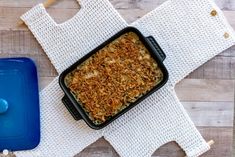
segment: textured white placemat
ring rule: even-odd
[[[61,102],[63,93],[59,86],[57,77],[40,93],[41,101],[41,126],[42,136],[40,145],[35,149],[31,151],[19,152],[14,153],[19,157],[35,156],[42,157],[69,157],[73,156],[81,151],[90,144],[94,142],[102,136],[111,143],[119,154],[123,157],[150,157],[156,149],[162,145],[170,141],[176,141],[184,150],[189,157],[196,157],[207,151],[210,148],[195,127],[176,96],[174,89],[175,84],[195,69],[213,57],[234,44],[235,40],[234,32],[225,19],[223,14],[215,4],[209,0],[170,0],[165,3],[139,20],[131,24],[139,29],[146,35],[153,35],[167,55],[167,59],[164,62],[169,71],[170,77],[169,82],[161,89],[153,94],[133,109],[102,130],[97,131],[90,129],[83,121],[75,122]],[[107,0],[80,0],[82,8],[73,18],[62,24],[57,24],[48,14],[42,4],[36,6],[21,17],[26,23],[47,54],[59,73],[60,73],[70,65],[113,35],[128,25]],[[210,13],[214,9],[217,11],[218,15],[212,17]]]

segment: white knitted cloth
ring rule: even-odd
[[[195,127],[176,96],[174,89],[175,84],[195,69],[213,57],[234,44],[235,40],[234,32],[225,19],[223,14],[215,4],[209,0],[170,0],[131,25],[136,27],[145,35],[153,35],[167,55],[167,57],[164,63],[169,71],[170,78],[168,83],[161,89],[153,94],[127,113],[122,116],[105,128],[98,131],[90,129],[83,121],[76,122],[61,102],[61,99],[64,95],[58,84],[58,77],[48,86],[41,93],[41,143],[37,148],[31,151],[19,152],[14,152],[19,157],[30,157],[34,156],[43,157],[69,157],[73,156],[98,139],[102,136],[112,144],[121,157],[150,157],[157,148],[166,143],[171,141],[175,141],[179,144],[189,157],[196,157],[207,151],[209,147]],[[90,51],[119,31],[128,25],[107,0],[80,0],[82,8],[73,18],[62,24],[56,24],[46,11],[42,4],[36,6],[21,17],[26,23],[47,54],[59,73]],[[210,12],[214,9],[218,12],[218,16],[211,16]],[[230,36],[224,36],[226,31]]]

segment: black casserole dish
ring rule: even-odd
[[[135,28],[131,27],[127,27],[115,35],[92,51],[79,60],[60,75],[59,82],[65,94],[64,98],[61,99],[76,121],[82,119],[93,129],[101,129],[132,108],[148,96],[163,86],[168,81],[168,73],[163,63],[163,61],[166,57],[162,50],[152,36],[145,37]]]

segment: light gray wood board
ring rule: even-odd
[[[228,127],[224,128],[216,128],[198,127],[199,130],[206,139],[207,140],[214,139],[216,143],[212,146],[211,150],[206,153],[200,157],[231,157],[232,155],[232,147],[229,146],[231,146],[233,141],[232,139],[233,137],[231,133],[232,132],[232,128]],[[98,141],[83,150],[82,152],[75,156],[76,157],[119,157],[119,156],[108,142],[103,139],[99,139]],[[185,154],[175,142],[171,142],[161,147],[153,153],[152,157],[183,157],[186,155]]]
[[[40,76],[56,76],[58,75],[54,68],[51,64],[48,58],[36,40],[31,33],[27,30],[0,30],[0,57],[8,57],[25,56],[30,57],[34,59],[38,66]],[[207,79],[235,79],[235,46],[217,56],[200,67],[188,76],[188,78]]]
[[[181,102],[234,102],[234,85],[235,80],[227,80],[207,79],[185,79],[183,80],[177,84],[175,89],[178,97]],[[40,90],[41,90],[49,84],[54,78],[55,77],[39,77],[40,83]]]
[[[124,0],[126,1],[120,0],[110,0],[111,3],[117,8],[134,8],[132,7],[144,8],[153,9],[165,2],[166,0]],[[35,1],[29,0],[1,0],[0,3],[0,7],[18,7],[16,8],[25,7],[31,7],[39,3],[41,3],[45,1],[46,0],[33,0]],[[57,0],[59,1],[52,6],[50,7],[55,8],[63,8],[70,9],[77,8],[78,4],[76,0]],[[235,4],[234,0],[214,0],[217,5],[222,9],[229,10],[235,10]]]
[[[227,101],[233,102],[234,100],[234,80],[226,80],[210,79],[204,80],[206,79],[185,79],[180,82],[180,83],[176,85],[176,91],[177,95],[181,101],[201,102],[210,101],[226,102]]]
[[[38,2],[30,1],[25,2],[24,0],[19,0],[23,2],[19,5],[19,1],[10,0],[10,2],[6,0],[2,0],[1,2],[0,0],[0,10],[1,18],[0,16],[1,29],[10,29],[8,28],[17,29],[25,29],[25,27],[20,27],[22,28],[17,27],[17,23],[21,15],[23,14],[32,7],[39,3]],[[123,17],[130,23],[143,16],[158,6],[162,1],[163,0],[157,1],[153,0],[147,1],[134,1],[130,0],[126,1],[120,0],[114,0],[116,1],[111,1],[114,6]],[[58,24],[65,21],[71,18],[78,12],[80,7],[79,6],[76,2],[75,0],[73,1],[68,1],[68,2],[64,1],[58,2],[54,5],[47,9],[48,12]],[[230,21],[235,21],[232,17],[235,13],[232,9],[228,10],[223,11],[227,17]],[[234,25],[234,22],[230,24]],[[69,2],[72,3],[73,4],[69,4]],[[21,7],[16,7],[18,5]],[[68,8],[64,7],[67,6]],[[151,1],[152,3],[149,2]]]
[[[201,156],[202,157],[231,157],[233,153],[232,148],[231,146],[233,141],[233,137],[231,133],[233,129],[229,127],[220,128],[216,128],[198,127],[199,130],[204,137],[206,137],[206,140],[214,139],[215,143],[216,142],[213,146],[212,144],[211,150]],[[97,141],[86,148],[81,152],[74,157],[119,157],[119,156],[113,148],[105,139],[102,138]],[[185,154],[175,142],[171,142],[164,145],[158,149],[153,153],[152,157],[183,157],[186,155]],[[8,157],[12,157],[14,156],[10,156]]]
[[[234,112],[234,117],[233,122],[234,126],[233,124],[233,152],[232,156],[235,157],[235,128],[234,130],[235,122],[235,114]],[[233,109],[235,112],[235,91],[234,94],[234,109]],[[235,90],[235,86],[234,84],[234,88]]]
[[[176,87],[176,92],[179,98],[190,117],[197,127],[198,126],[222,127],[233,127],[234,103],[234,80],[216,80],[194,79],[186,79],[179,83]],[[42,89],[51,82],[55,78],[51,77],[40,77],[40,88]]]
[[[132,8],[145,9],[152,10],[163,3],[167,1],[168,0],[125,0],[127,1],[119,0],[110,0],[113,5],[117,8],[128,9]],[[234,0],[214,0],[215,2],[219,7],[220,8],[224,10],[235,10],[235,4]]]

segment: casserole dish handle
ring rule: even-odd
[[[73,104],[67,96],[65,95],[62,99],[63,104],[65,105],[67,109],[76,121],[80,120],[83,118],[81,116]]]
[[[161,48],[157,42],[154,38],[153,36],[149,36],[147,37],[146,38],[147,42],[148,41],[155,51],[155,54],[160,60],[162,62],[165,60],[166,56],[166,55]]]

